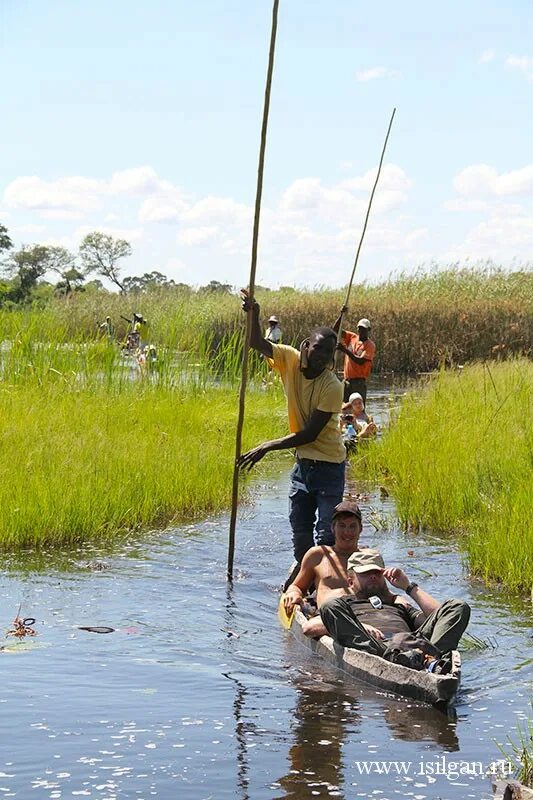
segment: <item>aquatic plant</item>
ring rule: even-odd
[[[110,538],[130,529],[164,526],[175,520],[198,518],[228,506],[230,497],[237,407],[236,392],[231,388],[181,380],[164,364],[156,373],[139,374],[121,363],[104,343],[83,349],[35,348],[28,354],[27,343],[21,341],[22,355],[10,352],[7,374],[0,383],[0,428],[2,432],[2,463],[0,467],[0,545],[6,548],[36,547],[47,544],[60,545],[89,539]],[[244,446],[278,435],[286,428],[282,396],[275,388],[267,393],[250,392]],[[26,357],[32,357],[31,369],[27,364]]]
[[[487,264],[477,268],[421,269],[413,275],[399,274],[376,286],[360,284],[353,288],[351,309],[345,321],[347,326],[355,326],[360,316],[369,317],[373,324],[372,335],[378,345],[375,371],[402,373],[424,372],[437,368],[440,363],[462,364],[475,359],[501,360],[513,354],[529,352],[533,315],[533,273],[528,265],[512,273]],[[237,294],[199,291],[183,286],[157,288],[140,294],[118,294],[92,290],[51,300],[45,308],[0,310],[0,339],[11,341],[29,326],[40,341],[94,341],[104,317],[109,314],[114,322],[118,342],[125,338],[128,324],[123,317],[131,319],[134,310],[140,311],[149,321],[144,336],[159,347],[186,355],[193,363],[204,363],[215,357],[218,371],[226,368],[231,374],[242,344],[244,320]],[[286,287],[275,291],[258,289],[257,298],[261,304],[263,322],[274,312],[280,317],[285,343],[298,345],[313,327],[333,323],[344,300],[344,291],[318,287],[312,290],[299,290]]]
[[[442,371],[425,385],[409,392],[380,443],[368,451],[358,465],[383,480],[388,480],[401,518],[406,524],[427,526],[456,534],[468,555],[471,570],[486,579],[498,580],[509,589],[530,591],[533,581],[533,531],[531,527],[533,500],[531,489],[533,474],[533,365],[524,359],[497,364],[480,364],[460,370]]]
[[[515,776],[518,781],[525,786],[533,788],[533,718],[529,716],[523,725],[518,724],[518,740],[508,737],[506,746],[499,746],[501,751],[510,764],[514,763],[516,767],[516,772]],[[530,707],[533,711],[533,700]]]

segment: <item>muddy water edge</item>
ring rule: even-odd
[[[382,550],[386,563],[406,566],[409,575],[440,599],[455,595],[468,601],[473,609],[470,631],[489,645],[484,649],[463,649],[463,676],[454,717],[448,717],[423,704],[387,695],[351,680],[310,654],[279,627],[276,615],[279,587],[292,556],[286,511],[290,457],[285,458],[276,475],[255,480],[253,502],[242,507],[238,523],[235,580],[230,588],[225,579],[228,519],[224,516],[131,539],[113,547],[5,557],[0,583],[0,627],[7,631],[21,601],[23,615],[35,617],[38,636],[18,642],[6,636],[0,656],[0,797],[35,798],[183,798],[187,800],[238,798],[254,800],[369,797],[457,800],[491,798],[490,780],[483,773],[504,758],[497,745],[519,737],[517,731],[531,711],[533,648],[530,605],[471,579],[454,540],[397,528],[392,498],[383,498],[377,486],[361,485],[351,473],[348,490],[361,496],[365,524],[362,542]],[[371,403],[375,416],[386,413],[388,391],[376,390]],[[99,635],[79,628],[108,625],[114,632]]]

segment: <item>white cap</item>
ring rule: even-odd
[[[348,401],[349,405],[350,404],[356,400],[360,400],[364,403],[362,395],[359,393],[355,392],[355,393],[350,394]]]
[[[366,318],[361,318],[357,324],[357,327],[362,327],[368,329],[372,328],[371,327],[370,321]]]

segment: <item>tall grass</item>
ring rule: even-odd
[[[401,517],[405,522],[458,533],[468,554],[472,571],[486,579],[496,579],[512,590],[530,590],[533,584],[533,491],[533,364],[524,358],[499,364],[480,364],[454,372],[442,372],[425,387],[412,392],[406,397],[397,416],[379,444],[367,454],[367,467],[376,475],[388,474]]]
[[[228,506],[230,500],[237,404],[236,390],[193,378],[189,380],[170,366],[160,365],[154,374],[134,375],[117,360],[116,349],[102,342],[87,347],[38,344],[21,335],[4,354],[3,379],[0,383],[0,426],[2,441],[2,460],[0,466],[0,547],[13,548],[71,543],[110,536],[134,528],[160,526],[174,520],[195,518]],[[282,433],[286,424],[281,395],[275,391],[266,394],[250,393],[244,447]]]
[[[519,782],[528,787],[533,788],[533,718],[529,716],[523,725],[518,724],[518,741],[508,736],[506,745],[499,748],[510,764],[514,763],[516,770],[516,777]],[[533,710],[533,700],[530,704]]]
[[[376,286],[354,285],[346,326],[354,327],[361,316],[369,317],[373,323],[372,334],[378,347],[375,371],[409,373],[432,370],[444,361],[458,363],[479,359],[497,359],[530,352],[533,330],[533,273],[528,266],[511,273],[490,265],[477,269],[451,268],[443,271],[421,270],[414,275],[399,275]],[[166,287],[135,296],[91,291],[53,300],[45,309],[0,311],[0,339],[11,341],[30,324],[38,329],[36,334],[41,341],[92,341],[98,336],[98,325],[108,313],[116,324],[117,339],[125,338],[127,325],[120,315],[130,318],[135,309],[149,320],[146,336],[158,346],[174,351],[187,351],[193,361],[216,356],[220,367],[221,360],[234,361],[243,336],[244,318],[237,295],[193,291],[177,287]],[[297,344],[315,327],[333,323],[344,300],[345,290],[317,289],[310,291],[297,291],[288,287],[277,291],[257,290],[264,322],[272,312],[279,315],[286,343]]]

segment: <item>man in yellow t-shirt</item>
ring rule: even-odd
[[[273,343],[262,337],[259,318],[260,306],[250,299],[247,291],[243,289],[243,310],[252,314],[251,346],[266,357],[272,367],[280,373],[287,399],[290,434],[279,439],[265,442],[239,457],[239,466],[249,470],[270,451],[296,448],[296,463],[292,469],[289,493],[290,518],[295,559],[300,562],[305,554],[314,544],[313,531],[316,537],[316,544],[333,545],[334,541],[331,524],[334,508],[343,498],[346,453],[339,427],[339,417],[343,396],[343,388],[333,371],[337,337],[332,328],[318,328],[303,342],[299,351],[292,347]]]

